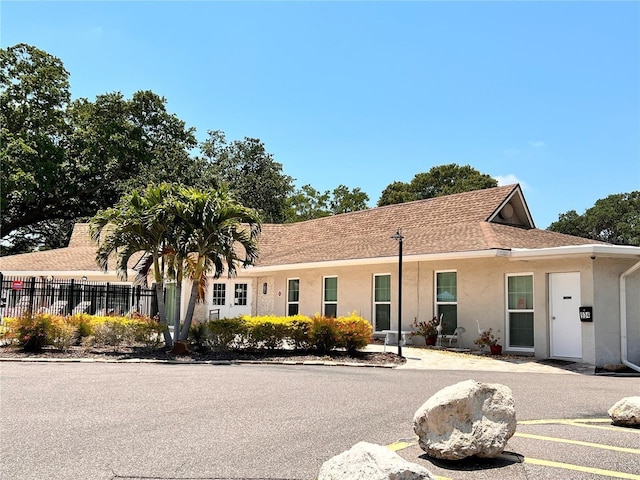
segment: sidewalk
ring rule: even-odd
[[[406,360],[405,364],[395,368],[399,369],[438,370],[470,370],[512,372],[547,373],[554,374],[574,374],[595,375],[595,367],[587,364],[566,362],[566,365],[555,365],[543,363],[544,361],[537,360],[532,357],[505,356],[493,357],[424,347],[402,346],[402,353]],[[384,351],[384,345],[371,344],[366,347],[364,351]],[[386,352],[397,353],[397,345],[386,345]]]

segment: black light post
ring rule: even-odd
[[[398,356],[402,358],[402,348],[401,344],[402,334],[402,288],[402,268],[403,246],[403,240],[402,229],[398,228],[397,232],[391,236],[392,239],[398,241],[399,247],[399,255],[398,278],[398,335],[397,339],[398,343]]]

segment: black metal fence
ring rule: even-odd
[[[155,289],[144,288],[130,285],[105,282],[96,282],[80,281],[72,279],[55,279],[44,277],[7,277],[0,273],[0,318],[18,316],[28,311],[37,312],[46,312],[62,315],[81,313],[104,315],[124,315],[135,311],[139,313],[154,316],[158,311]]]

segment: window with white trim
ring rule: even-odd
[[[212,305],[225,305],[226,293],[226,284],[222,283],[214,283],[212,287],[213,287],[213,294]]]
[[[389,330],[390,328],[391,304],[391,274],[376,274],[374,277],[374,331]]]
[[[533,350],[534,346],[534,305],[533,274],[509,274],[506,279],[507,309],[507,331],[506,340],[509,348],[528,350]]]
[[[435,311],[438,319],[442,318],[442,335],[452,335],[457,327],[457,271],[442,271],[436,273],[436,289],[435,296],[436,300]]]
[[[323,286],[323,308],[324,316],[336,318],[337,316],[337,302],[338,280],[337,276],[333,276],[329,277],[324,277]]]
[[[288,279],[287,298],[287,315],[290,316],[297,315],[299,312],[299,302],[300,284],[300,280],[296,278],[297,279]]]

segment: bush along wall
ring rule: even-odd
[[[372,325],[365,319],[353,313],[347,316],[333,318],[317,315],[310,317],[299,315],[285,317],[271,316],[245,316],[198,322],[194,322],[190,330],[189,340],[197,351],[222,351],[236,349],[261,350],[272,350],[284,348],[292,348],[299,351],[315,350],[319,353],[327,353],[340,347],[352,354],[365,347],[372,339]],[[64,352],[74,345],[83,345],[87,347],[113,347],[142,345],[148,349],[158,349],[163,343],[163,331],[167,327],[159,323],[157,319],[135,313],[128,316],[100,316],[84,314],[61,316],[45,313],[26,313],[20,317],[6,318],[0,328],[0,343],[15,346],[26,351],[38,352],[48,345]]]
[[[35,313],[27,312],[19,317],[5,318],[0,333],[3,343],[17,346],[27,351],[36,352],[49,345],[59,350],[67,350],[73,345],[82,344],[86,346],[117,347],[123,344],[141,344],[150,349],[157,348],[162,342],[162,333],[166,327],[160,324],[157,319],[135,313],[128,316],[100,316],[81,314],[66,316],[60,316],[47,313]]]
[[[354,313],[349,316],[334,318],[317,315],[310,317],[299,315],[283,317],[273,316],[246,316],[193,323],[190,332],[190,340],[196,349],[213,351],[234,349],[269,350],[279,349],[285,347],[303,351],[312,349],[324,354],[336,348],[343,348],[352,353],[365,347],[372,339],[372,326],[367,320]]]

